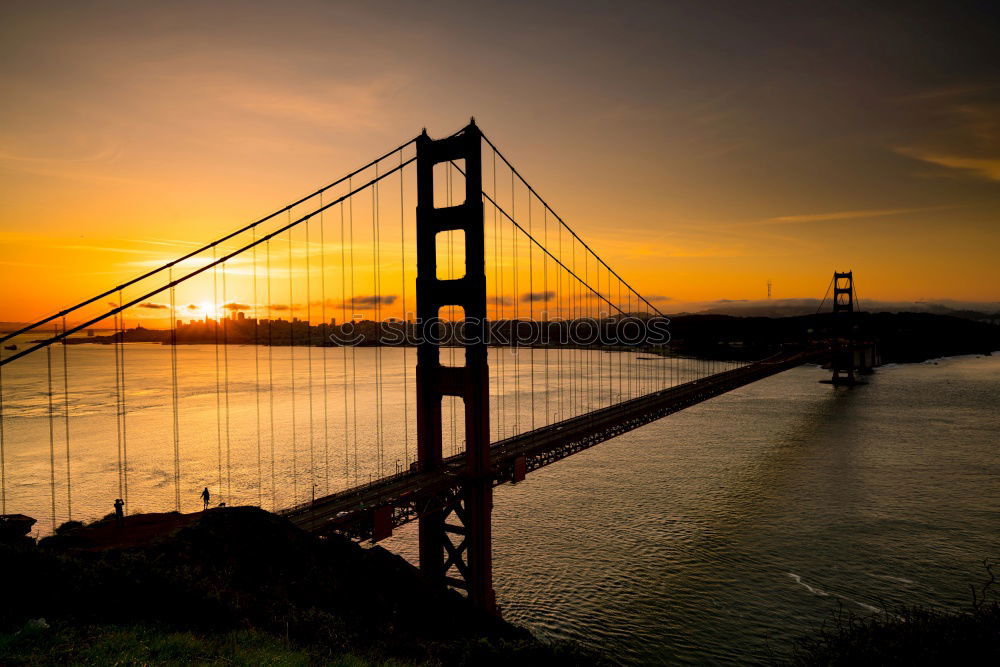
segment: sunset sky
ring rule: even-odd
[[[1000,20],[994,3],[908,3],[906,11],[877,8],[870,2],[410,2],[4,2],[0,13],[0,321],[31,321],[273,211],[427,128],[432,136],[450,134],[473,117],[570,224],[643,293],[669,297],[668,311],[722,299],[763,299],[770,278],[777,298],[822,297],[833,270],[854,269],[863,296],[886,301],[943,300],[1000,302]],[[184,301],[211,300],[192,293]]]

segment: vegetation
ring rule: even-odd
[[[295,647],[289,642],[254,630],[244,630],[205,635],[153,626],[75,626],[63,624],[52,628],[27,628],[19,632],[0,635],[0,656],[5,664],[40,664],[67,663],[84,665],[141,664],[203,664],[222,663],[236,665],[307,665],[316,659],[306,651]],[[331,664],[348,665],[369,664],[356,656],[344,656]]]
[[[0,664],[54,662],[159,664],[192,662],[366,664],[496,664],[513,662],[577,665],[588,660],[568,648],[545,645],[524,630],[474,610],[461,596],[431,584],[406,562],[378,547],[366,549],[338,536],[320,540],[307,535],[282,518],[255,508],[222,508],[195,515],[164,514],[129,517],[124,528],[116,528],[113,520],[63,530],[35,545],[0,545],[0,570],[7,574],[0,610]]]
[[[887,611],[865,618],[841,611],[835,615],[833,622],[814,637],[803,639],[795,647],[792,663],[798,665],[927,665],[1000,664],[1000,603],[991,589],[995,581],[990,560],[985,563],[990,579],[977,591],[973,586],[971,607],[958,612],[945,612],[914,606],[906,606],[891,612]]]

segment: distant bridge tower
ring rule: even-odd
[[[833,280],[833,312],[832,343],[832,384],[837,385],[852,385],[856,383],[854,315],[854,296],[853,271],[835,272]]]
[[[418,346],[416,377],[417,401],[417,468],[430,472],[442,466],[442,401],[444,396],[460,397],[464,402],[466,461],[460,493],[444,492],[419,518],[419,558],[421,571],[433,580],[466,590],[473,604],[491,613],[497,612],[492,581],[491,521],[492,499],[489,427],[489,373],[485,340],[486,304],[484,209],[482,194],[481,133],[473,120],[461,133],[441,140],[430,140],[425,131],[417,140],[417,315],[423,334]],[[457,306],[465,311],[461,344],[465,347],[465,365],[460,367],[442,366],[440,358],[440,327],[430,324],[438,321],[442,307]],[[434,165],[464,160],[465,201],[455,206],[435,208]],[[464,232],[465,270],[462,278],[438,279],[438,259],[436,238],[439,233],[457,231]]]

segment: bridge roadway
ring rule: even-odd
[[[510,437],[490,445],[493,485],[522,480],[527,473],[690,406],[805,363],[814,362],[829,356],[829,347],[785,350],[761,361],[639,397]],[[412,469],[327,496],[283,511],[283,515],[304,530],[320,535],[337,532],[359,539],[380,539],[389,535],[393,528],[418,518],[423,513],[444,507],[458,497],[465,477],[466,463],[464,452],[444,459],[439,468],[429,471]]]

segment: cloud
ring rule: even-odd
[[[344,302],[347,306],[364,306],[391,305],[397,300],[397,295],[371,295],[369,296],[354,296]]]
[[[291,307],[287,304],[271,304],[268,307],[270,310],[279,311],[298,310],[302,307],[298,304],[292,304]]]
[[[495,306],[512,306],[514,301],[510,297],[497,295],[492,295],[487,297],[487,304]]]
[[[169,306],[166,304],[157,303],[153,302],[142,302],[135,307],[145,309],[156,310],[169,309]]]
[[[199,306],[196,304],[187,304],[186,309],[189,311],[195,311],[199,310]]]
[[[764,222],[771,223],[791,223],[814,222],[882,217],[949,208],[942,206],[933,207],[903,208],[881,209],[869,209],[792,215],[769,218]]]
[[[233,302],[223,304],[223,308],[230,311],[247,311],[251,309],[251,307],[249,304],[245,304]]]
[[[675,299],[671,296],[659,295],[642,295],[645,299],[651,302],[657,301],[660,302],[668,301],[672,301]]]
[[[896,152],[911,158],[946,168],[965,171],[978,178],[994,181],[1000,181],[1000,158],[978,158],[928,152],[905,148],[897,148]]]
[[[522,302],[546,302],[552,300],[557,294],[553,291],[543,291],[541,292],[529,292],[522,294],[521,299]]]

